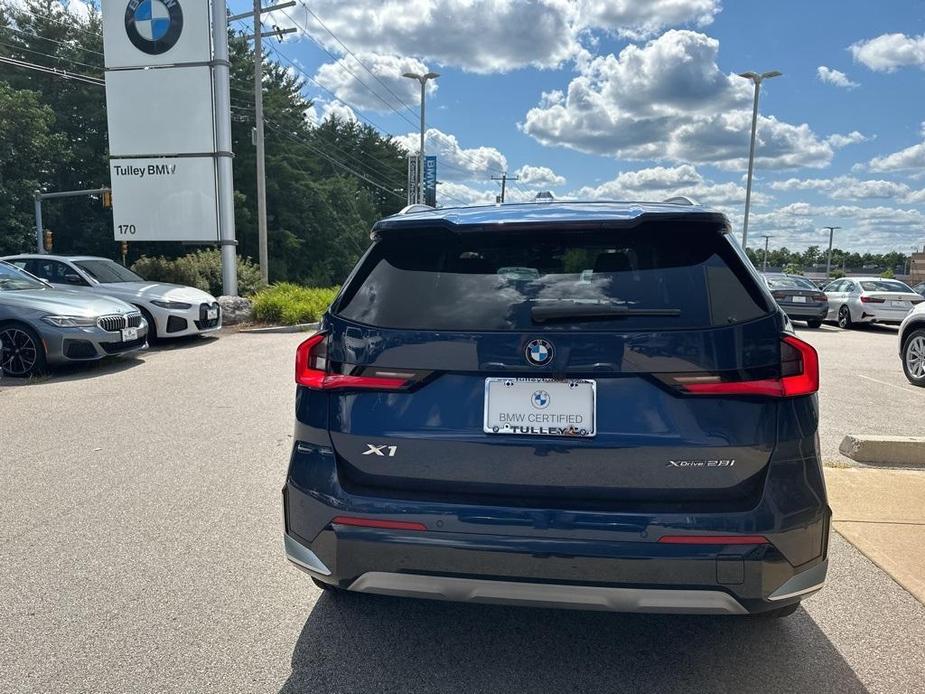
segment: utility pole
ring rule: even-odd
[[[762,81],[782,75],[780,71],[774,70],[759,74],[752,71],[738,74],[739,76],[750,80],[754,83],[754,94],[750,144],[745,207],[742,242],[743,249],[747,249],[748,220],[749,216],[755,151],[760,85]]]
[[[508,176],[507,172],[502,172],[502,176],[491,176],[491,180],[501,180],[501,192],[499,202],[503,204],[505,202],[506,188],[506,183],[508,180],[515,181],[520,179],[516,176]]]
[[[254,138],[256,150],[258,239],[258,257],[262,283],[268,283],[268,255],[265,156],[265,148],[262,81],[263,77],[263,58],[262,37],[276,37],[281,39],[284,34],[295,32],[296,28],[281,29],[275,25],[272,32],[263,32],[261,16],[266,13],[295,6],[295,0],[264,8],[260,5],[262,0],[253,0],[253,9],[251,13],[231,16],[230,21],[247,17],[252,19],[254,28],[254,69],[255,119]]]
[[[420,99],[420,138],[419,151],[418,174],[418,194],[416,202],[420,204],[424,203],[424,169],[425,147],[425,89],[427,80],[439,78],[440,74],[435,72],[429,72],[422,75],[417,73],[409,72],[405,72],[402,76],[407,78],[419,80],[421,92]]]
[[[768,250],[768,240],[774,236],[772,235],[761,235],[765,240],[765,244],[763,262],[763,272],[767,272]]]
[[[828,278],[830,274],[831,270],[831,263],[833,243],[833,237],[834,231],[842,228],[839,226],[824,226],[823,228],[829,230],[829,244],[828,249],[827,262],[826,277]]]

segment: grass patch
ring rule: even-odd
[[[306,287],[292,283],[278,283],[258,292],[252,297],[254,316],[257,321],[275,324],[291,325],[318,321],[337,294],[339,287],[323,288]]]

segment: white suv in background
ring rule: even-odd
[[[22,254],[2,259],[52,284],[55,288],[81,290],[114,297],[136,306],[141,310],[149,326],[148,340],[177,337],[207,333],[221,328],[221,311],[215,297],[196,288],[180,285],[147,281],[135,273],[110,259],[90,256],[62,256],[43,254]]]

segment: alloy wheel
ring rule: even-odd
[[[910,375],[917,379],[921,379],[925,378],[925,337],[919,335],[911,339],[907,345],[905,353],[905,359],[907,368]]]
[[[38,357],[38,348],[30,335],[22,330],[14,327],[5,329],[0,335],[0,342],[3,346],[0,352],[0,369],[7,374],[14,376],[21,376],[29,374],[35,367]]]
[[[838,321],[839,327],[844,328],[848,328],[851,324],[851,320],[849,310],[846,306],[840,308],[838,315]]]

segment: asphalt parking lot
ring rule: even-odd
[[[833,536],[829,585],[791,618],[775,622],[713,618],[635,616],[421,602],[381,597],[324,595],[283,558],[279,493],[286,467],[292,424],[292,357],[300,335],[226,334],[217,339],[198,339],[91,368],[69,368],[37,382],[0,385],[0,692],[116,692],[601,691],[620,692],[925,692],[925,607],[837,535]],[[828,328],[799,331],[820,350],[823,362],[822,438],[827,460],[838,462],[837,446],[843,433],[919,433],[925,393],[905,384],[895,353],[895,330],[876,329],[847,333]]]

